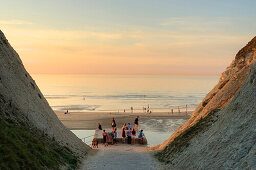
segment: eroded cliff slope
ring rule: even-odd
[[[1,111],[1,117],[7,116],[18,119],[28,124],[31,128],[35,128],[55,141],[62,146],[67,148],[72,151],[75,155],[84,157],[89,149],[89,148],[69,130],[63,125],[57,117],[40,91],[35,82],[29,74],[25,69],[19,56],[11,46],[6,38],[0,30],[0,98],[3,104],[11,107],[11,112],[5,112],[5,110],[2,106]]]
[[[240,50],[231,64],[222,75],[219,82],[207,96],[203,100],[193,113],[190,119],[181,127],[166,141],[156,149],[164,149],[157,154],[157,155],[160,160],[166,162],[171,167],[185,169],[214,169],[218,168],[227,169],[256,168],[256,113],[256,37]]]

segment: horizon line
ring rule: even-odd
[[[217,74],[219,73],[213,74],[183,74],[179,73],[175,74],[151,74],[135,73],[29,73],[32,75],[104,75],[108,76],[115,75],[132,76],[220,76],[221,73]]]

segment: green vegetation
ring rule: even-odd
[[[181,152],[190,145],[190,140],[204,130],[214,122],[213,115],[219,110],[214,110],[204,118],[202,118],[194,125],[189,128],[177,137],[163,150],[155,154],[155,155],[159,160],[163,162],[170,163],[173,156],[174,155]]]
[[[72,154],[72,153],[68,148],[61,146],[56,142],[45,135],[39,132],[38,130],[32,129],[26,124],[21,122],[16,122],[10,119],[0,118],[0,169],[27,169],[25,170],[34,169],[59,169],[63,166],[66,166],[70,169],[75,169],[79,162],[78,158]]]

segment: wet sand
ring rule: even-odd
[[[147,121],[158,119],[164,120],[167,119],[188,119],[191,113],[192,112],[184,113],[186,112],[177,113],[179,112],[174,112],[173,114],[169,112],[161,112],[143,113],[139,112],[135,113],[113,112],[70,112],[69,114],[65,114],[62,112],[57,112],[58,111],[55,112],[57,116],[62,122],[66,127],[72,130],[78,129],[83,130],[95,130],[99,121],[102,125],[104,129],[104,127],[109,127],[111,122],[111,119],[114,117],[117,123],[117,127],[121,127],[124,123],[129,123],[129,121],[132,125],[136,116],[139,116],[139,120],[144,122]]]

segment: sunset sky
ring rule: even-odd
[[[63,0],[24,0],[20,1],[14,0],[0,0],[0,28],[5,34],[11,44],[19,54],[25,66],[30,73],[35,73],[106,74],[156,74],[199,75],[215,75],[221,73],[231,62],[238,50],[256,35],[256,14],[255,10],[256,4],[255,0],[166,0],[159,1],[155,0]]]

